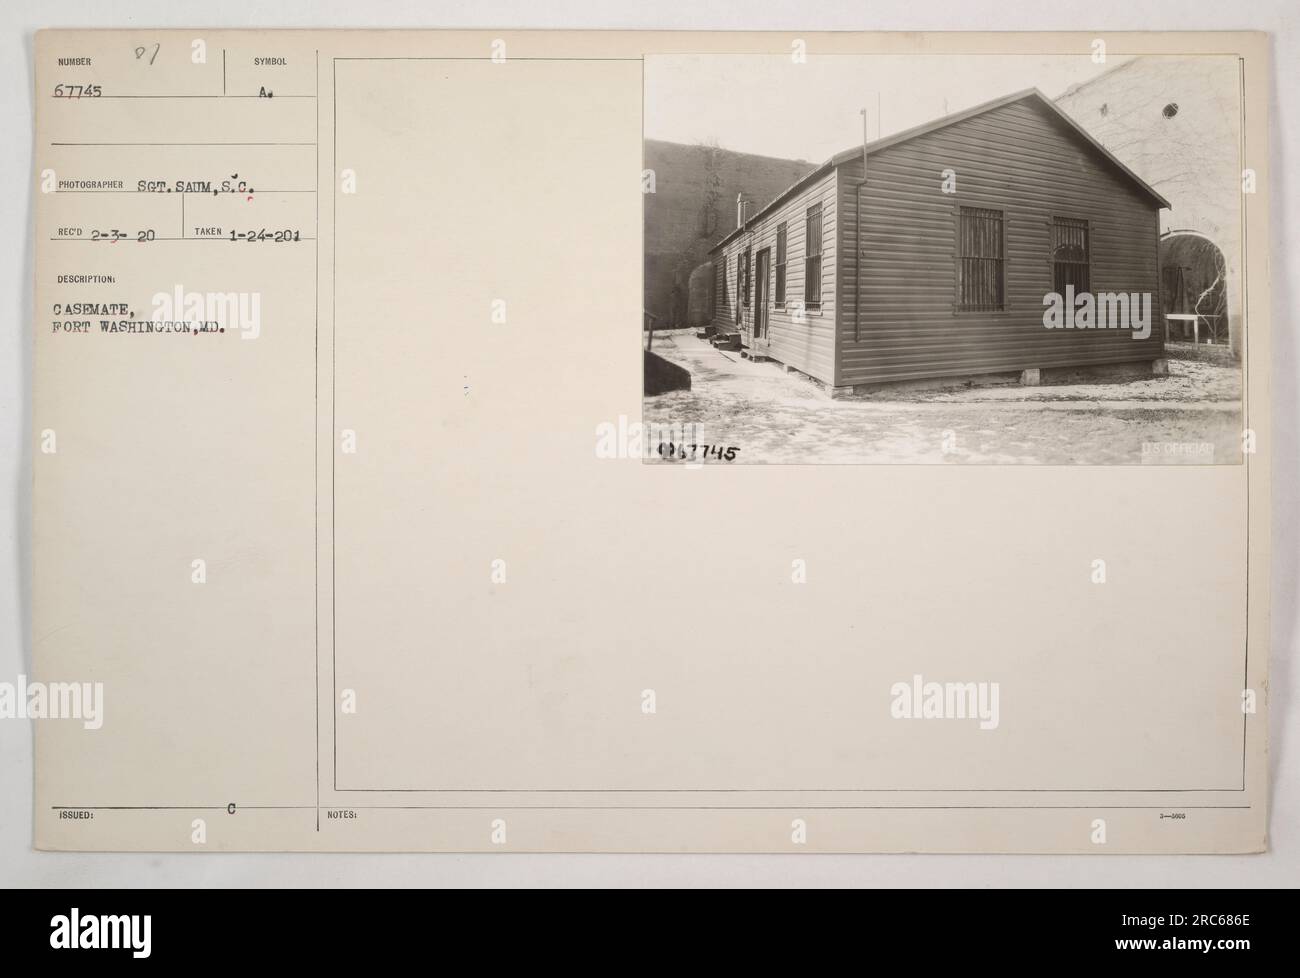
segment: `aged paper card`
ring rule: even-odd
[[[35,674],[10,687],[10,705],[38,717],[35,843],[43,849],[118,850],[1249,852],[1265,848],[1269,487],[1266,41],[1249,34],[957,35],[132,30],[40,33],[36,45]]]

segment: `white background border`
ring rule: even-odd
[[[1256,0],[1229,6],[1217,0],[1100,0],[1066,5],[1020,0],[955,0],[923,4],[910,0],[824,0],[814,5],[770,0],[658,0],[617,8],[592,0],[565,0],[541,6],[533,0],[315,2],[139,0],[108,5],[88,0],[22,1],[0,7],[0,125],[7,151],[0,155],[0,227],[7,257],[0,272],[0,541],[0,682],[30,671],[31,419],[33,33],[44,27],[355,27],[757,30],[1083,30],[1265,30],[1273,35],[1273,76],[1270,84],[1272,243],[1274,488],[1270,765],[1273,786],[1269,854],[1254,856],[849,856],[410,854],[376,855],[199,853],[179,855],[39,853],[31,848],[32,760],[30,724],[0,719],[0,885],[7,886],[848,886],[1300,886],[1300,772],[1291,757],[1300,746],[1296,667],[1300,492],[1297,414],[1299,324],[1288,311],[1300,273],[1300,206],[1288,183],[1300,154],[1300,11],[1291,0]]]

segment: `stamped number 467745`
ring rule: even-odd
[[[663,458],[671,460],[702,461],[711,459],[728,462],[734,461],[740,449],[734,446],[709,445],[697,444],[678,444],[670,442],[658,445],[659,455]]]

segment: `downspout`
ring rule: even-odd
[[[867,111],[864,107],[860,111],[863,121],[862,168],[862,175],[855,187],[855,237],[854,260],[854,343],[860,342],[860,328],[862,297],[860,289],[863,233],[861,222],[861,194],[867,178]]]
[[[745,297],[748,293],[748,284],[749,268],[746,262],[744,273],[737,273],[736,294],[737,322],[733,325],[742,334],[746,326],[744,310],[746,306]],[[746,217],[745,196],[743,191],[737,194],[736,201],[736,223],[738,234],[737,241],[745,244],[745,221]],[[744,254],[743,249],[739,253],[742,258]]]
[[[757,313],[755,301],[757,291],[753,278],[755,227],[745,228],[747,217],[747,203],[744,192],[737,194],[737,228],[743,232],[743,241],[750,258],[745,265],[745,286],[743,295],[740,291],[738,281],[737,301],[742,312],[741,324],[742,330],[747,328],[751,337],[751,347]],[[744,311],[747,307],[749,311],[746,318]],[[745,299],[749,300],[748,306]]]

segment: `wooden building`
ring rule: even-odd
[[[750,356],[775,360],[815,378],[837,393],[888,382],[1018,371],[1026,383],[1037,382],[1039,369],[1148,361],[1157,372],[1164,368],[1159,263],[1159,214],[1169,203],[1034,88],[841,152],[801,178],[713,246],[714,326],[722,333],[738,333]],[[1152,328],[1145,340],[1121,328],[1045,328],[1044,297],[1068,286],[1076,293],[1148,295]]]

